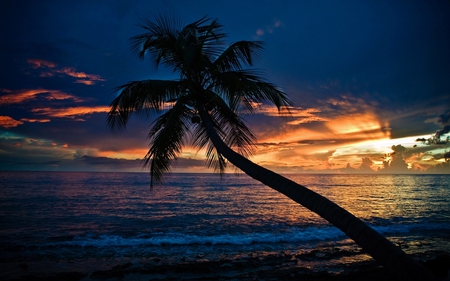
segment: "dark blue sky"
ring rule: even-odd
[[[146,138],[149,121],[136,119],[124,133],[115,136],[108,130],[105,123],[107,107],[114,97],[113,88],[129,81],[152,78],[169,79],[177,77],[161,68],[156,70],[148,60],[141,61],[130,51],[129,38],[143,31],[137,26],[145,18],[152,19],[155,14],[173,14],[188,23],[207,15],[223,24],[230,43],[239,40],[261,40],[265,42],[265,51],[255,67],[264,70],[269,80],[283,88],[290,96],[297,108],[293,121],[271,116],[269,109],[262,109],[260,114],[246,117],[261,143],[255,161],[277,170],[294,172],[342,169],[349,162],[354,168],[363,164],[362,158],[371,159],[374,170],[383,166],[380,157],[390,151],[392,144],[409,147],[403,158],[410,166],[426,168],[443,162],[443,156],[449,147],[413,146],[408,138],[431,135],[450,124],[438,121],[438,116],[450,111],[450,1],[164,1],[1,1],[0,17],[0,169],[108,170],[113,168],[140,167],[139,161],[129,159],[141,158],[147,147]],[[202,157],[187,148],[178,167],[197,171],[203,167]]]

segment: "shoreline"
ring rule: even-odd
[[[344,280],[355,281],[370,280],[393,281],[398,280],[392,276],[381,266],[373,260],[337,264],[336,266],[327,265],[322,268],[311,268],[312,263],[317,264],[317,259],[328,258],[317,251],[309,257],[292,255],[288,253],[269,254],[265,256],[244,255],[214,259],[199,255],[195,258],[151,258],[144,260],[126,258],[106,261],[54,261],[40,262],[25,264],[10,263],[11,268],[16,266],[16,274],[10,272],[9,276],[0,276],[4,281],[26,281],[30,280],[53,281],[59,280],[78,281],[118,280],[126,281],[137,280],[226,280],[304,280],[309,281]],[[448,273],[450,269],[450,253],[435,252],[432,258],[429,253],[426,258],[414,257],[445,280],[450,280]],[[45,272],[45,267],[50,272]]]

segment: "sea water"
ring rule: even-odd
[[[181,258],[234,256],[239,255],[263,255],[269,253],[289,252],[299,254],[318,249],[324,252],[342,250],[346,257],[310,262],[311,268],[338,263],[350,262],[369,257],[362,255],[360,249],[340,231],[318,216],[279,193],[245,175],[226,174],[221,177],[216,174],[168,174],[164,182],[150,189],[148,173],[47,172],[0,172],[0,270],[14,274],[20,264],[44,263],[48,264],[66,262],[66,267],[82,261],[131,260],[135,262],[157,257],[177,259]],[[346,209],[380,232],[408,253],[414,255],[436,252],[450,252],[450,175],[363,175],[300,174],[287,177],[323,195]]]

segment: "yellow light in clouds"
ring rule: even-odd
[[[363,114],[355,114],[337,117],[333,119],[326,123],[326,126],[336,134],[340,135],[345,134],[363,133],[365,132],[370,133],[379,130],[381,131],[381,127],[380,122],[378,118],[375,114],[371,113],[365,113]]]
[[[365,153],[369,152],[374,154],[374,155],[378,154],[383,155],[387,154],[392,153],[392,146],[397,145],[401,145],[405,147],[412,147],[417,144],[416,139],[421,138],[428,138],[430,135],[424,135],[422,136],[413,136],[401,138],[392,139],[386,138],[375,140],[364,141],[340,148],[338,148],[334,154],[334,156],[350,155],[356,155]]]

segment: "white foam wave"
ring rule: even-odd
[[[124,237],[117,235],[102,235],[95,237],[75,237],[72,241],[58,242],[58,245],[89,247],[103,247],[126,246],[150,246],[173,245],[196,245],[194,244],[204,245],[208,244],[215,245],[225,244],[234,245],[246,245],[262,243],[273,243],[308,242],[330,240],[337,239],[345,235],[336,228],[330,227],[325,228],[316,228],[294,229],[288,232],[278,233],[258,233],[236,234],[224,234],[209,236],[196,235],[179,233],[155,233],[149,237]]]
[[[209,235],[178,233],[171,232],[167,233],[153,233],[149,235],[124,236],[108,234],[95,236],[77,236],[69,241],[62,241],[50,243],[50,246],[100,247],[142,246],[187,245],[244,245],[274,243],[299,243],[303,244],[312,243],[320,241],[338,241],[346,237],[344,233],[334,227],[320,227],[292,228],[287,231],[276,233],[269,232],[257,233],[249,233],[223,234]],[[394,234],[407,234],[421,229],[432,230],[446,228],[450,230],[448,226],[446,227],[441,224],[436,225],[432,224],[421,225],[417,224],[394,224],[382,226],[373,226],[373,228],[382,234],[388,236]]]

